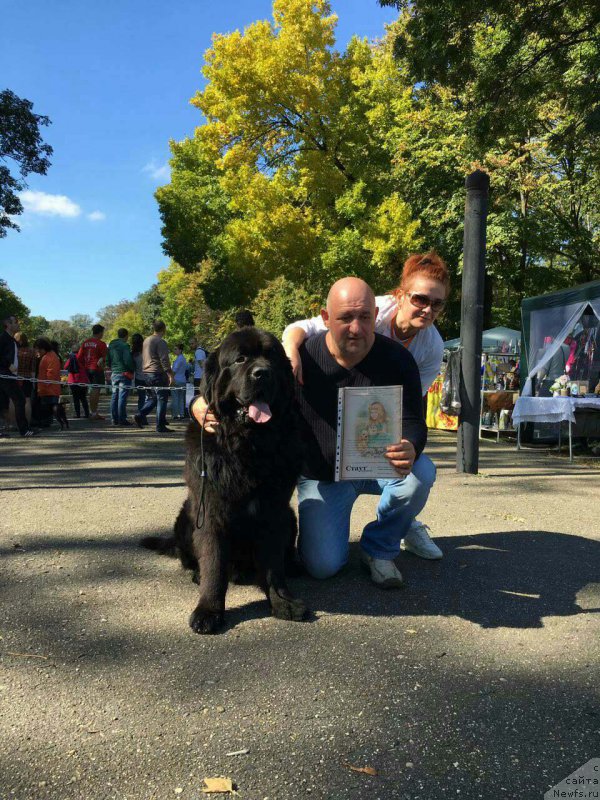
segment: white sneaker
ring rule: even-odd
[[[423,523],[415,520],[411,525],[406,535],[401,543],[401,548],[418,556],[425,559],[438,560],[443,557],[443,553],[439,547],[431,539],[429,527]]]
[[[386,589],[401,588],[405,585],[401,574],[395,565],[393,560],[378,559],[371,556],[361,549],[360,554],[362,563],[370,572],[372,581],[380,587]]]

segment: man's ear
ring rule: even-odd
[[[326,308],[322,308],[320,313],[326,328],[329,328],[329,314]]]

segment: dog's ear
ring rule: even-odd
[[[216,382],[219,372],[219,352],[220,348],[218,348],[210,353],[205,363],[203,375],[200,388],[200,392],[210,407],[213,406],[215,401],[215,392]]]

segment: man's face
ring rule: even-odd
[[[327,310],[322,310],[322,316],[329,333],[330,338],[329,343],[334,357],[340,356],[342,360],[352,365],[358,363],[367,355],[374,342],[375,322],[377,310],[372,296],[361,290],[354,290],[347,292],[342,292],[329,299]]]
[[[8,333],[12,336],[19,331],[20,328],[18,320],[16,317],[13,316],[7,319],[6,325],[6,329]]]

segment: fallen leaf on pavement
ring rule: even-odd
[[[204,786],[202,789],[202,793],[235,793],[234,785],[231,779],[224,777],[215,777],[213,778],[204,778]]]
[[[344,761],[343,765],[352,771],[369,775],[375,776],[379,773],[373,768],[368,766],[364,767],[360,767],[354,766]]]

